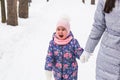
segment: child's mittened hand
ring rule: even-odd
[[[84,51],[82,55],[80,57],[80,61],[83,63],[87,62],[90,57],[91,53]]]
[[[46,69],[45,73],[46,77],[46,80],[51,80],[52,78],[52,71],[47,71]]]

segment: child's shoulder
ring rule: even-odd
[[[51,40],[50,39],[49,44],[53,44],[54,42],[55,41]]]
[[[71,39],[74,41],[79,41],[74,37]]]
[[[74,43],[79,43],[77,39],[75,38],[74,38],[70,41]]]

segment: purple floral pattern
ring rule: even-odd
[[[78,66],[78,62],[77,64],[76,58],[78,58],[79,60],[81,53],[82,55],[83,49],[84,48],[81,48],[77,40],[73,38],[67,45],[59,45],[53,42],[55,41],[51,40],[49,44],[48,53],[46,57],[45,68],[45,70],[53,71],[54,76],[55,80],[77,80]]]

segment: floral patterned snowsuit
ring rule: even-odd
[[[54,42],[54,40],[51,40],[49,44],[48,53],[46,57],[45,68],[45,70],[53,71],[54,76],[55,80],[77,80],[78,66],[76,59],[77,57],[79,60],[81,53],[82,55],[83,49],[84,48],[81,48],[78,42],[73,36],[71,31],[70,37],[71,35],[73,38],[71,40],[68,44],[64,45],[59,45]]]

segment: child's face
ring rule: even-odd
[[[58,26],[56,30],[56,36],[61,40],[63,40],[67,37],[68,31],[66,30],[67,29],[62,26]]]

